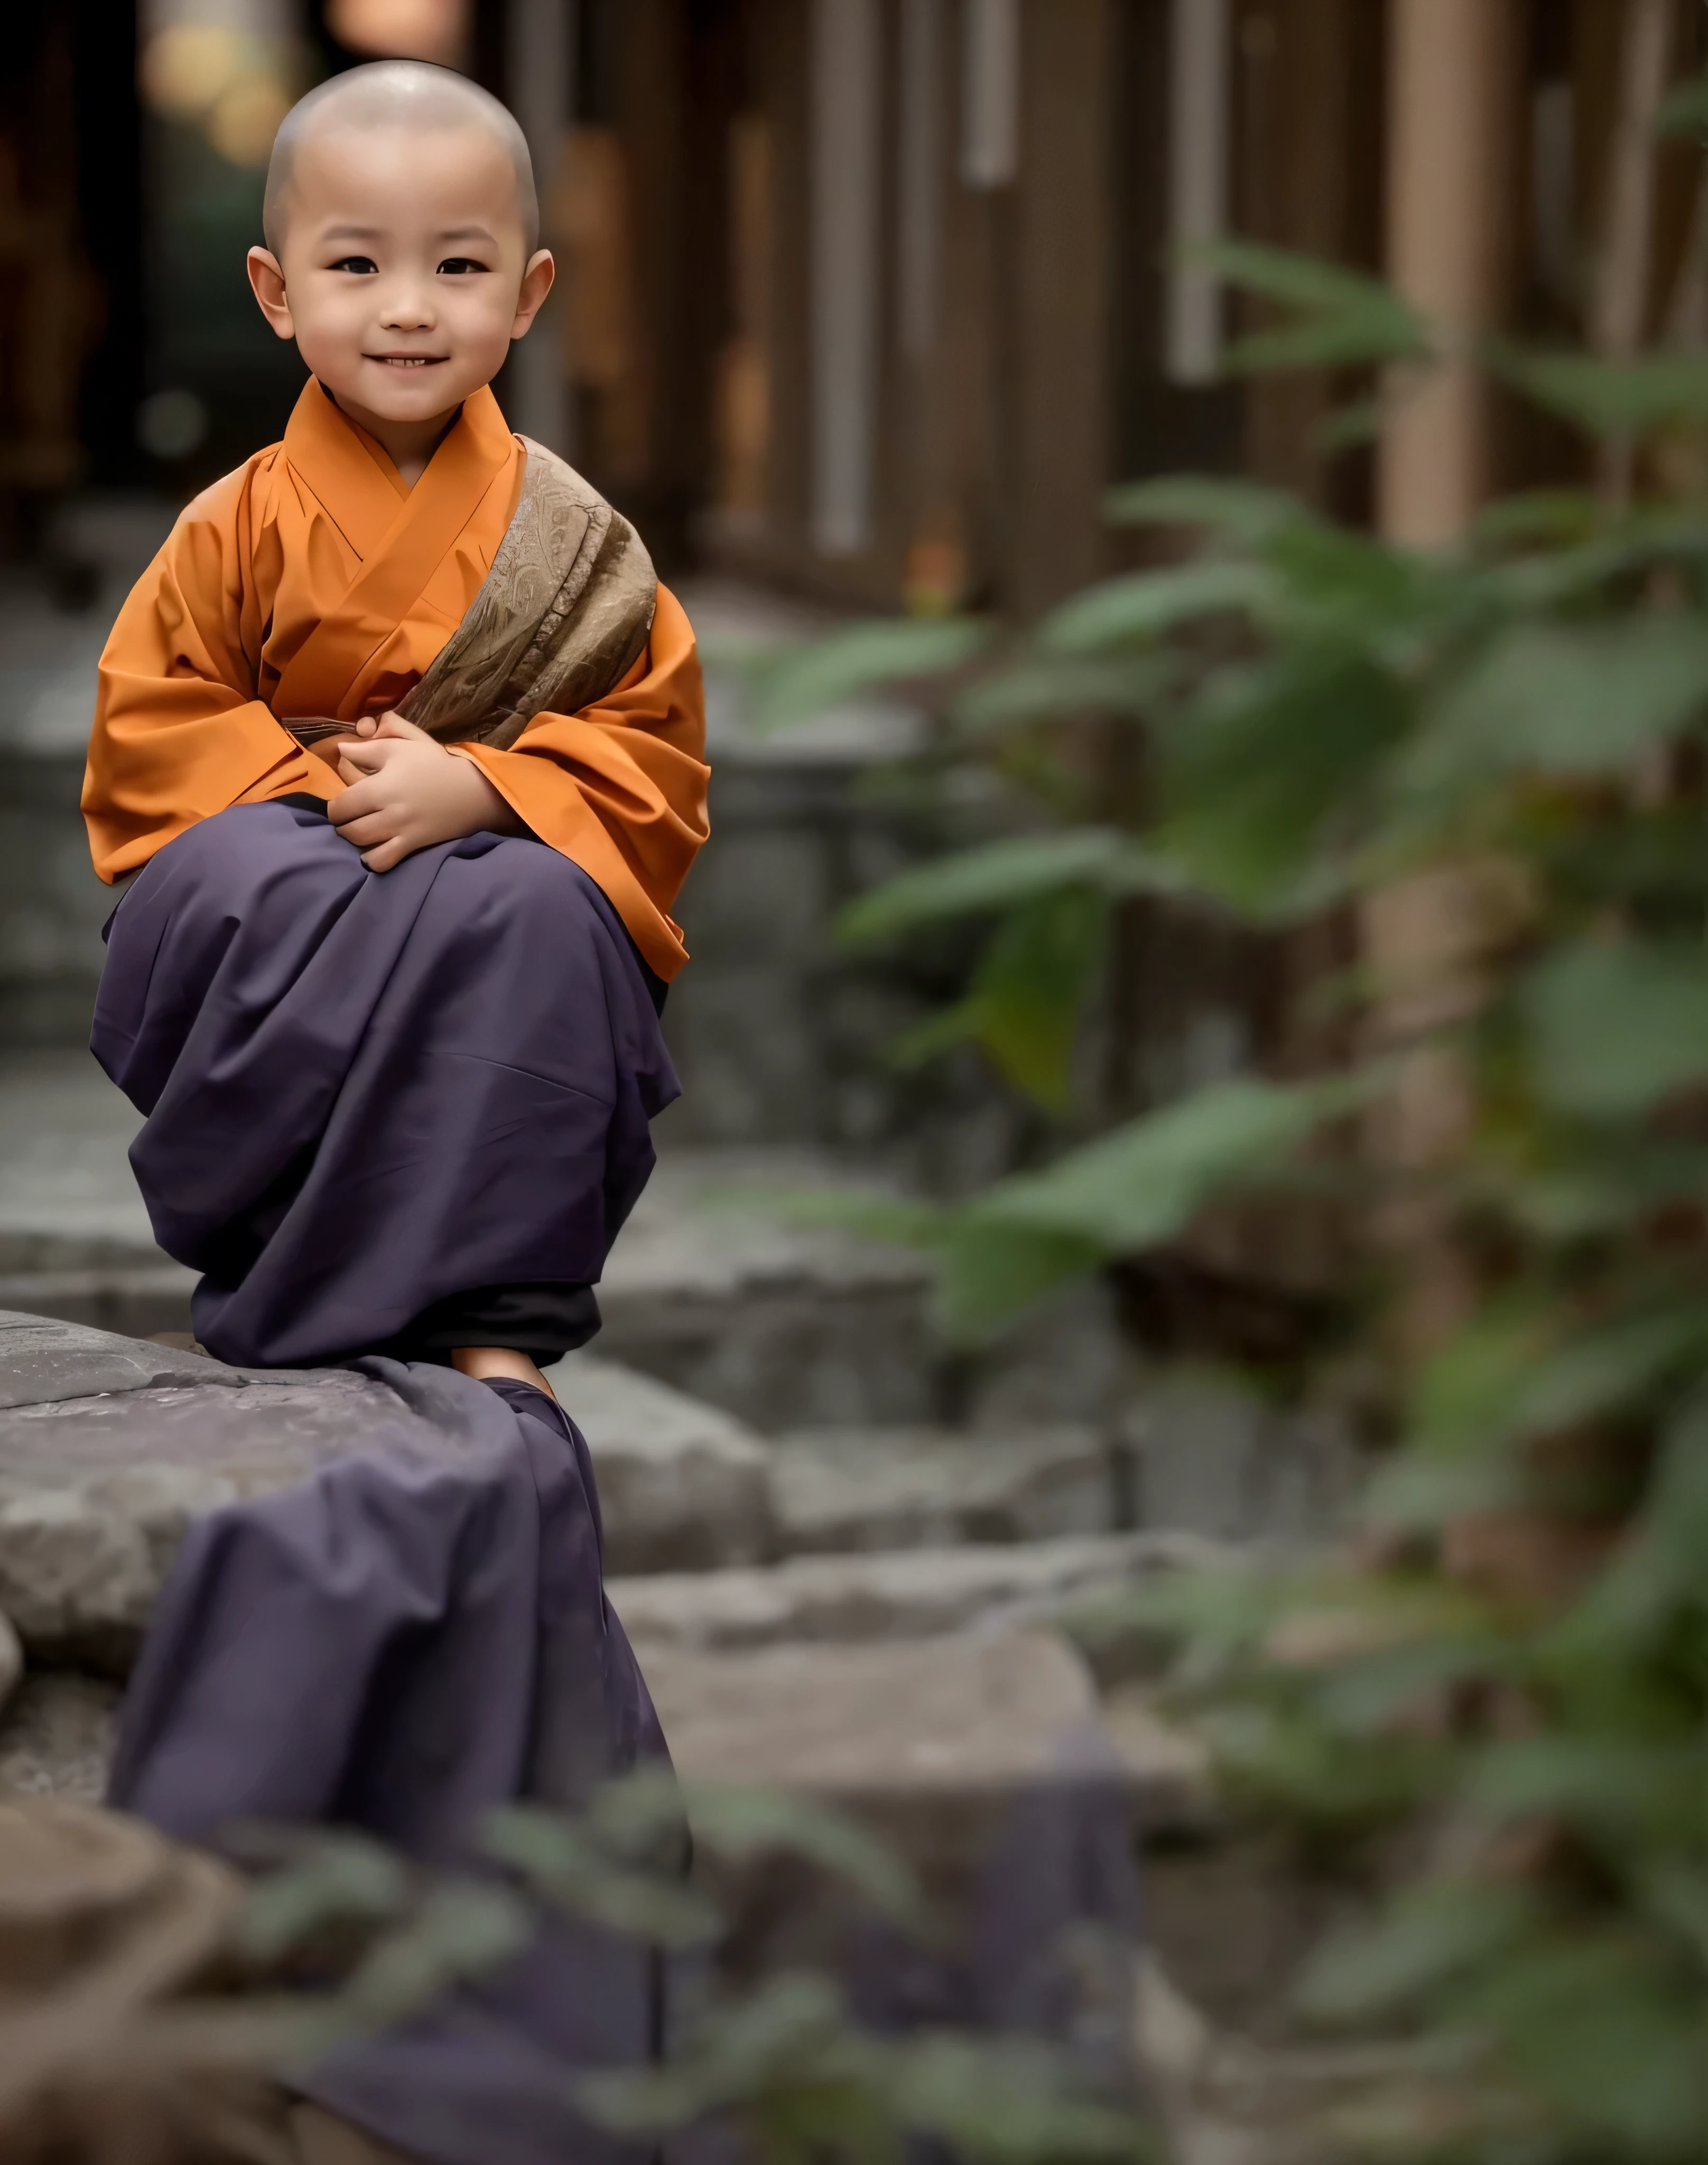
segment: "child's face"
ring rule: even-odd
[[[294,166],[277,281],[266,250],[252,250],[250,272],[258,298],[279,335],[294,339],[307,366],[353,416],[407,425],[444,417],[497,373],[512,340],[527,329],[551,283],[551,257],[539,250],[529,260],[517,200],[516,176],[502,145],[478,128],[419,132],[385,127],[371,129],[328,129],[301,145]]]

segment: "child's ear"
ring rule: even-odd
[[[266,248],[257,245],[248,250],[247,274],[257,302],[277,337],[286,341],[294,338],[294,324],[287,298],[284,273],[277,258]]]
[[[512,341],[524,335],[551,289],[554,278],[554,261],[549,250],[538,250],[529,260],[521,284],[517,311],[511,333]]]

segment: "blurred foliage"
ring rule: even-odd
[[[1031,2039],[922,2028],[899,2036],[879,2035],[856,2020],[830,1978],[804,1969],[757,1978],[723,1975],[717,1956],[728,1923],[704,1885],[686,1877],[686,1825],[702,1858],[732,1865],[786,1857],[843,1888],[865,1918],[928,1950],[939,1931],[912,1875],[886,1846],[851,1820],[801,1798],[718,1785],[679,1785],[668,1769],[647,1769],[602,1786],[580,1815],[520,1804],[492,1815],[481,1845],[499,1873],[480,1880],[413,1870],[359,1836],[260,1831],[252,1838],[278,1867],[258,1883],[239,1925],[239,1952],[277,1981],[297,1971],[309,1986],[291,2017],[245,2032],[256,2058],[306,2057],[418,2015],[456,1986],[491,1976],[519,1953],[554,1913],[696,1962],[673,1986],[680,2035],[661,2064],[562,2073],[565,2099],[595,2125],[620,2136],[658,2140],[692,2127],[739,2131],[743,2153],[783,2165],[895,2165],[920,2147],[992,2165],[1074,2165],[1092,2160],[1145,2165],[1148,2140],[1129,2110],[1096,2094],[1061,2050]]]
[[[1264,1189],[1337,1196],[1345,1279],[1366,1295],[1359,1352],[1380,1372],[1378,1471],[1361,1505],[1352,1556],[1282,1578],[1233,1572],[1134,1595],[1087,1630],[1169,1630],[1180,1647],[1176,1689],[1205,1721],[1237,1791],[1320,1831],[1392,1891],[1319,1955],[1304,1990],[1313,2016],[1419,2046],[1416,2066],[1335,2148],[1507,2165],[1701,2165],[1708,2157],[1708,362],[1671,351],[1628,362],[1498,348],[1485,359],[1503,383],[1596,440],[1636,445],[1635,508],[1559,492],[1496,504],[1458,550],[1422,555],[1335,527],[1294,499],[1246,483],[1186,478],[1117,490],[1111,518],[1154,532],[1163,563],[1080,594],[946,701],[949,758],[1033,788],[1022,829],[918,867],[848,910],[849,941],[901,940],[944,918],[988,919],[986,956],[961,1008],[914,1037],[915,1051],[970,1036],[1059,1123],[1059,1155],[957,1204],[825,1206],[934,1257],[942,1319],[964,1336],[992,1330],[1058,1284],[1190,1235],[1206,1208]],[[1343,986],[1333,1072],[1244,1074],[1123,1118],[1072,1051],[1106,1000],[1109,928],[1140,897],[1164,938],[1183,909],[1266,940],[1338,924],[1363,958]],[[1368,281],[1247,248],[1219,251],[1223,272],[1292,313],[1236,355],[1241,367],[1429,361],[1428,333]],[[1708,111],[1698,90],[1671,115],[1683,127]]]

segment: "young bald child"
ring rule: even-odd
[[[92,1040],[97,1058],[147,1117],[131,1156],[161,1247],[202,1273],[192,1311],[198,1341],[229,1363],[297,1367],[385,1353],[544,1388],[541,1369],[597,1329],[592,1283],[652,1164],[647,1122],[677,1091],[656,1023],[665,986],[686,957],[670,908],[706,831],[702,687],[690,627],[629,528],[558,459],[510,433],[487,385],[551,288],[525,142],[505,108],[457,75],[415,63],[378,63],[337,77],[298,103],[279,132],[249,278],[265,319],[311,371],[284,435],[191,503],[121,612],[104,654],[82,805],[100,877],[129,883],[113,919]]]
[[[126,1698],[109,1794],[114,1804],[193,1841],[239,1820],[353,1824],[416,1857],[460,1857],[486,1812],[518,1796],[576,1807],[594,1783],[665,1751],[640,1672],[603,1594],[598,1514],[585,1441],[547,1392],[543,1369],[597,1329],[593,1283],[653,1162],[648,1122],[677,1090],[658,1025],[665,985],[686,957],[669,908],[706,832],[702,689],[690,628],[631,530],[561,460],[509,432],[487,385],[551,287],[524,142],[502,106],[447,71],[391,62],[343,75],[298,104],[280,130],[250,275],[261,310],[311,371],[283,437],[192,502],[124,606],[103,656],[83,803],[99,874],[120,882],[93,1030],[95,1054],[146,1117],[131,1156],[160,1246],[199,1272],[197,1338],[225,1362],[274,1369],[347,1363],[358,1375],[314,1406],[370,1426],[292,1488],[239,1500],[194,1522],[177,1551]],[[646,1951],[561,1925],[506,1972],[315,2068],[305,2104],[437,2165],[641,2165],[646,2151],[599,2135],[574,2114],[564,2072],[646,2057],[658,2035],[659,1983]]]

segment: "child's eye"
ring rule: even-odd
[[[458,276],[484,271],[487,266],[474,260],[465,257],[454,257],[444,260],[438,267],[439,274]]]
[[[339,261],[330,266],[334,270],[359,275],[371,275],[376,271],[377,266],[372,259],[360,255],[351,255]]]

